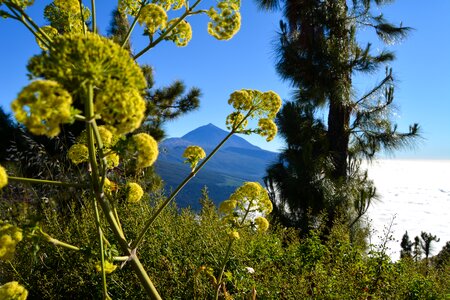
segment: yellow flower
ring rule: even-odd
[[[144,193],[143,190],[139,184],[132,182],[129,183],[128,182],[126,186],[127,190],[127,201],[131,203],[136,203],[140,201]]]
[[[70,147],[70,148],[67,155],[70,160],[75,164],[79,164],[83,162],[85,162],[89,160],[89,151],[86,145],[80,144],[75,144]]]
[[[208,24],[208,33],[217,39],[222,40],[229,40],[239,31],[241,23],[241,17],[239,11],[239,2],[229,0],[225,0],[218,3],[217,7],[219,11],[212,7],[208,11],[207,13],[211,20]]]
[[[130,90],[136,90],[139,94],[147,87],[147,83],[141,69],[137,64],[130,56],[128,52],[113,41],[94,33],[89,32],[85,35],[81,33],[71,33],[59,35],[54,38],[51,49],[31,58],[27,67],[33,77],[43,78],[56,81],[63,85],[65,89],[72,93],[81,93],[80,98],[84,99],[85,95],[84,90],[79,88],[88,84],[92,84],[99,91],[105,91],[106,87],[110,87],[117,82],[114,92],[120,90],[122,95]],[[122,101],[129,101],[129,99],[123,97]]]
[[[262,213],[270,213],[272,210],[272,205],[269,198],[266,190],[262,187],[260,183],[256,182],[245,182],[241,187],[237,188],[235,192],[230,196],[230,199],[242,204],[241,206],[250,205],[251,203],[250,211],[258,211]]]
[[[9,260],[13,258],[17,244],[21,241],[23,237],[21,229],[10,224],[0,221],[0,260]]]
[[[34,1],[35,0],[12,0],[11,2],[16,5],[24,9],[29,6],[33,5]],[[0,0],[0,5],[5,1],[3,0],[1,2]]]
[[[53,39],[56,35],[57,37],[58,33],[57,29],[52,27],[53,26],[44,26],[40,28],[50,39]],[[36,41],[39,47],[43,50],[48,50],[48,47],[42,43],[40,39],[36,38]],[[43,38],[44,40],[46,39],[44,38]]]
[[[230,231],[228,234],[229,237],[234,240],[240,239],[240,237],[239,232],[235,231]]]
[[[259,129],[259,134],[264,137],[264,136],[267,137],[266,140],[268,142],[272,140],[276,136],[277,132],[277,127],[275,123],[270,119],[267,119],[263,118],[258,121],[258,126],[260,130]]]
[[[97,113],[100,114],[102,120],[107,124],[114,134],[125,134],[133,131],[139,127],[144,117],[146,106],[145,101],[136,89],[125,90],[122,85],[122,84],[117,81],[109,81],[104,88],[99,90],[95,98],[94,106]]]
[[[174,28],[165,38],[166,40],[170,40],[174,42],[177,46],[182,47],[186,46],[191,39],[192,37],[192,29],[190,24],[184,20],[181,21],[181,22],[177,24]],[[168,29],[174,23],[178,21],[178,18],[171,20],[167,25]]]
[[[103,189],[104,193],[108,195],[109,195],[113,194],[111,193],[117,190],[117,185],[113,182],[112,182],[107,178],[105,177]]]
[[[71,106],[72,102],[72,97],[59,83],[49,80],[38,80],[31,83],[20,92],[17,99],[12,102],[11,106],[17,120],[25,125],[33,134],[40,135],[46,135],[49,137],[53,137],[59,134],[60,130],[60,124],[69,123],[73,121],[72,115],[73,111]]]
[[[236,207],[237,205],[237,201],[233,200],[226,200],[222,202],[219,207],[219,212],[223,213],[224,214],[231,214]]]
[[[234,92],[230,95],[228,102],[236,110],[228,116],[226,121],[227,127],[237,133],[249,134],[252,133],[257,133],[265,137],[267,141],[271,141],[275,136],[277,132],[277,128],[272,119],[275,117],[282,104],[281,99],[274,91],[262,92],[255,90],[242,89]],[[258,119],[258,128],[247,129],[247,118]],[[238,126],[241,121],[242,121],[242,125]]]
[[[26,299],[28,295],[28,291],[16,281],[12,281],[0,286],[0,299],[5,300],[24,300]]]
[[[8,177],[5,169],[0,164],[0,189],[1,189],[7,185],[8,183]]]
[[[80,6],[78,5],[80,5],[78,0],[54,0],[54,5],[63,10],[71,11],[69,12],[75,13],[79,12]]]
[[[117,269],[117,265],[114,265],[112,262],[106,261],[104,263],[104,269],[106,274],[110,274],[111,273]],[[95,267],[97,271],[97,272],[101,272],[101,262],[97,263]]]
[[[204,151],[201,147],[197,146],[188,146],[185,150],[182,157],[186,158],[185,164],[186,163],[190,163],[192,171],[193,170],[194,170],[200,160],[205,159],[206,155]]]
[[[167,19],[168,19],[166,11],[159,5],[153,3],[149,3],[142,10],[138,21],[141,25],[145,23],[148,32],[152,35],[159,29],[164,29],[167,24]]]
[[[98,131],[104,147],[107,148],[114,146],[118,141],[119,140],[118,136],[113,135],[111,131],[108,127],[104,125],[100,125],[99,127],[98,125]],[[88,144],[86,130],[83,130],[80,134],[77,139],[77,143],[86,145]]]
[[[133,135],[129,143],[128,142],[127,152],[136,159],[136,168],[140,169],[148,167],[152,165],[156,160],[159,154],[158,145],[154,138],[149,135],[145,133],[138,133],[140,134]]]
[[[246,128],[248,124],[248,121],[242,113],[238,112],[234,112],[227,116],[226,123],[227,128],[236,132],[242,133],[246,133]]]
[[[269,223],[267,219],[263,217],[260,216],[255,218],[254,222],[257,227],[258,231],[263,232],[267,231],[269,227]]]
[[[110,152],[105,158],[106,158],[106,166],[108,169],[112,169],[118,166],[119,164],[119,159],[120,159],[118,154],[114,152]]]

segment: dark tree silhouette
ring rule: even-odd
[[[329,227],[340,213],[345,215],[351,227],[357,223],[366,211],[375,195],[375,189],[365,173],[360,170],[361,159],[371,159],[381,150],[391,151],[409,144],[413,138],[417,136],[418,128],[417,124],[412,125],[407,133],[399,133],[390,118],[394,92],[392,71],[387,68],[385,77],[368,92],[357,97],[353,89],[352,77],[358,73],[371,73],[376,71],[387,62],[394,59],[393,53],[385,51],[375,54],[371,52],[371,43],[363,47],[357,43],[356,36],[358,29],[364,27],[372,27],[382,40],[389,43],[404,37],[411,28],[389,24],[381,15],[375,15],[372,5],[380,6],[389,1],[299,0],[259,0],[260,6],[265,9],[283,9],[285,19],[280,22],[280,41],[277,48],[278,58],[276,68],[281,77],[295,88],[293,101],[302,104],[312,105],[314,109],[307,122],[313,124],[319,122],[317,111],[326,113],[326,126],[322,125],[321,140],[312,143],[321,143],[320,159],[311,163],[309,159],[294,157],[288,135],[303,135],[295,130],[304,130],[308,126],[302,125],[287,129],[280,126],[280,133],[286,140],[287,146],[280,157],[280,162],[269,168],[266,180],[277,214],[284,214],[283,219],[297,220],[301,216],[306,216],[306,207],[314,212],[317,206],[327,210]],[[281,190],[292,185],[286,182],[297,180],[296,193]],[[312,142],[304,140],[299,144],[295,145],[296,149],[310,147]],[[324,181],[320,186],[319,197],[310,193],[317,190],[317,179]],[[284,122],[285,115],[280,113],[278,123]],[[310,200],[322,202],[311,205]],[[310,172],[313,164],[315,172]],[[296,153],[302,156],[303,150]],[[294,168],[297,172],[289,172]]]
[[[422,248],[424,255],[425,253],[425,258],[427,262],[432,250],[432,242],[439,242],[440,240],[437,236],[433,236],[431,233],[421,232],[421,236],[420,247]]]
[[[400,258],[404,258],[409,257],[407,258],[412,258],[412,249],[414,244],[409,238],[407,231],[406,231],[402,238],[400,245],[402,249],[400,253]]]

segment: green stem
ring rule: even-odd
[[[224,259],[222,263],[216,290],[215,299],[217,300],[219,296],[219,291],[222,284],[222,280],[225,269],[226,264],[228,260],[232,244],[234,240],[233,238],[230,238]],[[249,203],[246,210],[244,215],[239,225],[238,224],[238,228],[241,228],[243,226],[244,222],[250,211],[253,202],[253,198]]]
[[[135,27],[141,14],[141,12],[143,8],[147,3],[148,1],[147,2],[146,0],[141,2],[141,5],[138,12],[133,21],[127,33],[123,42],[122,43],[121,47],[124,48],[128,41],[131,35],[131,34]]]
[[[80,248],[67,243],[61,241],[52,237],[48,234],[44,232],[41,230],[39,230],[40,234],[50,243],[54,244],[55,246],[59,246],[72,250],[78,251],[82,250]]]
[[[110,297],[108,297],[107,286],[105,268],[104,243],[103,245],[103,233],[100,224],[100,217],[98,209],[97,202],[95,198],[93,198],[94,209],[95,213],[95,220],[96,226],[98,233],[99,242],[101,258],[101,263],[102,281],[103,299],[106,299]]]
[[[222,281],[223,276],[226,264],[228,260],[231,249],[234,239],[230,238],[228,244],[226,251],[226,253],[221,265],[221,271],[218,278],[216,291],[215,295],[215,299],[218,300],[220,287],[221,287]]]
[[[194,4],[183,13],[183,15],[178,18],[177,21],[172,24],[169,28],[162,33],[160,35],[155,41],[153,41],[146,47],[133,57],[135,60],[137,59],[144,54],[149,50],[154,47],[160,42],[183,20],[188,16],[196,13],[192,10],[203,0],[197,0]]]
[[[35,184],[45,184],[61,186],[68,187],[84,188],[87,185],[79,184],[74,184],[58,181],[47,180],[30,178],[16,177],[12,176],[8,176],[8,180],[19,182]]]
[[[97,33],[96,17],[96,13],[95,0],[91,0],[92,17],[92,32]]]
[[[49,49],[51,44],[52,40],[31,18],[26,13],[20,6],[11,3],[7,4],[6,4],[10,10],[14,12],[16,14],[15,10],[19,11],[20,13],[21,18],[20,18],[25,25],[25,21],[26,20],[41,36],[39,36],[35,33],[33,33],[37,38],[41,38],[41,37],[47,40],[48,41],[43,41],[44,45],[46,45]],[[23,20],[24,17],[26,19],[25,20]]]
[[[175,197],[179,192],[203,167],[215,154],[232,135],[236,133],[236,131],[247,118],[251,115],[253,110],[251,108],[243,119],[235,126],[234,126],[232,130],[213,150],[184,180],[160,206],[158,209],[145,224],[144,227],[139,234],[137,239],[130,245],[131,249],[136,249],[142,241],[147,231],[149,230],[153,223],[162,211]]]
[[[82,0],[79,0],[79,4],[80,10],[81,19],[83,26],[83,34],[86,35],[87,33],[86,23],[84,17],[83,9]]]
[[[7,3],[8,7],[15,16],[14,20],[15,19],[21,22],[40,42],[48,48],[49,48],[49,43],[43,39],[43,37],[38,34],[37,33],[23,18],[21,15],[20,15],[13,9],[12,9]]]
[[[231,131],[214,149],[202,162],[199,166],[192,171],[183,181],[172,193],[160,206],[157,210],[145,224],[144,227],[139,234],[137,239],[130,245],[131,249],[137,248],[142,241],[146,233],[150,228],[155,220],[164,209],[175,197],[179,192],[203,167],[215,154],[222,146],[234,133],[234,131]]]
[[[101,207],[107,221],[116,238],[121,249],[129,258],[131,264],[142,285],[149,296],[153,299],[159,300],[161,298],[139,259],[135,254],[135,252],[130,249],[124,235],[119,226],[109,202],[105,199],[104,195],[101,191],[98,180],[98,167],[95,155],[95,148],[93,136],[92,124],[88,121],[86,124],[86,128],[88,135],[88,144],[90,160],[92,172],[91,176],[92,178],[92,185],[96,200],[97,200]],[[85,115],[87,120],[94,120],[93,90],[93,86],[89,84],[88,91],[88,98],[85,102]]]

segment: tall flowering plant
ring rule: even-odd
[[[206,28],[210,34],[220,40],[230,39],[240,28],[239,0],[223,0],[208,9],[198,9],[201,0],[196,1],[191,5],[187,0],[120,0],[117,9],[133,21],[121,44],[100,35],[97,28],[95,1],[91,0],[89,9],[81,0],[55,0],[45,8],[45,16],[50,25],[38,26],[26,12],[27,7],[33,5],[34,0],[0,0],[0,16],[21,22],[34,36],[42,52],[29,60],[27,67],[32,81],[21,90],[11,106],[17,120],[35,135],[43,135],[52,138],[60,134],[62,125],[82,121],[86,127],[66,154],[73,163],[81,166],[87,175],[75,183],[9,176],[4,167],[0,166],[0,188],[4,187],[11,181],[67,186],[88,190],[93,204],[100,255],[96,268],[101,274],[104,299],[108,298],[106,275],[118,268],[105,254],[109,244],[106,232],[112,232],[122,255],[111,259],[130,263],[146,292],[152,299],[160,299],[159,294],[138,257],[137,250],[156,218],[177,194],[234,133],[259,134],[270,140],[276,135],[276,126],[272,120],[281,106],[281,99],[273,92],[263,92],[252,90],[242,90],[232,93],[229,100],[235,111],[228,116],[226,123],[230,132],[218,146],[208,155],[198,146],[189,146],[183,154],[192,171],[179,186],[155,211],[144,224],[132,242],[125,236],[112,195],[121,189],[129,203],[139,202],[145,192],[137,182],[128,182],[121,187],[108,179],[109,172],[123,163],[137,170],[142,170],[153,165],[158,156],[158,145],[154,138],[146,133],[132,134],[144,120],[146,105],[143,96],[148,83],[136,60],[163,40],[174,42],[178,46],[186,46],[192,37],[192,31],[186,17],[198,14],[205,14],[211,19]],[[22,229],[1,221],[0,236],[1,242],[0,259],[7,260],[13,257],[16,246],[27,234],[39,236],[55,245],[78,251],[82,248],[53,238],[38,227],[25,234]],[[248,213],[256,209],[269,212],[270,201],[260,185],[249,183],[230,197],[231,210],[237,207],[246,212],[242,220],[234,219],[234,229],[244,226]],[[126,46],[137,23],[142,26],[149,39],[149,44],[135,54],[130,54]],[[25,299],[28,292],[15,281],[0,287],[0,293],[13,293],[19,299]],[[268,221],[261,216],[250,223],[260,229],[267,229]],[[248,119],[258,119],[257,126],[253,128],[248,126]],[[109,228],[102,228],[100,209]],[[177,16],[169,20],[168,10],[179,12]]]

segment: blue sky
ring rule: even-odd
[[[258,11],[253,1],[242,1],[242,24],[240,32],[230,41],[218,41],[207,34],[206,28],[208,20],[207,16],[192,16],[190,21],[193,31],[193,38],[187,47],[179,48],[169,42],[163,42],[139,59],[139,63],[146,63],[154,66],[156,86],[164,86],[178,79],[183,80],[188,87],[195,86],[201,88],[203,95],[200,109],[174,122],[168,123],[166,127],[169,136],[175,137],[180,136],[199,126],[212,123],[225,130],[225,118],[232,111],[227,103],[228,95],[234,91],[243,88],[277,91],[284,100],[289,100],[291,90],[287,82],[282,82],[274,70],[275,58],[274,47],[281,14]],[[450,35],[448,31],[450,27],[450,0],[435,0],[431,2],[414,0],[398,0],[381,10],[390,21],[415,28],[409,37],[400,44],[387,47],[396,52],[397,60],[390,64],[397,79],[395,94],[395,102],[398,108],[397,122],[400,129],[406,130],[410,124],[418,122],[422,129],[422,138],[414,149],[397,152],[393,157],[400,158],[437,159],[450,159]],[[0,49],[0,104],[8,110],[10,103],[27,83],[25,66],[29,57],[40,52],[32,36],[21,24],[12,20],[0,19],[0,38],[2,42]],[[110,13],[116,1],[97,1],[98,16],[101,33],[105,33],[109,23]],[[371,88],[384,75],[380,74],[355,79],[357,93],[363,93]],[[251,142],[265,149],[276,151],[283,147],[283,140],[277,139],[268,144],[263,138],[256,136],[245,137]],[[39,3],[27,10],[40,26],[45,24],[41,16],[42,8],[50,1],[35,1]],[[133,37],[133,48],[137,52],[146,45],[146,39],[137,30]],[[383,49],[383,45],[376,43],[376,37],[367,29],[362,32],[361,37],[363,41],[371,40],[376,48]],[[211,7],[211,0],[204,0],[204,7]]]

